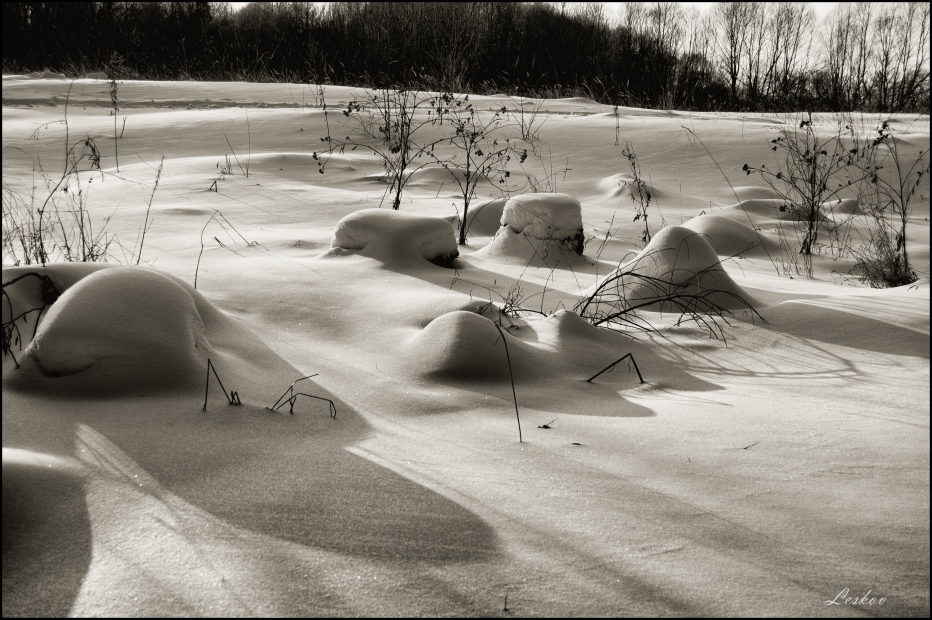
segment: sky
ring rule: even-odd
[[[822,19],[839,3],[835,2],[809,2],[808,4],[813,7],[818,18]],[[680,2],[680,4],[687,8],[694,7],[698,7],[701,11],[709,8],[715,3],[709,2]],[[619,3],[606,3],[607,5],[612,4],[621,4]]]

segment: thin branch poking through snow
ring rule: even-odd
[[[619,363],[625,359],[630,357],[636,371],[639,377],[640,383],[644,384],[644,381],[634,358],[633,359],[633,354],[629,353],[617,360],[588,379],[586,381],[591,383],[593,380],[602,374],[612,369]]]
[[[230,405],[237,405],[241,404],[237,392],[231,391],[228,395],[216,370],[209,358],[207,359],[207,372],[205,384],[205,400],[203,410],[207,412],[207,402],[209,391],[209,381],[210,373],[212,370],[219,384]]]
[[[523,443],[518,407],[515,388],[512,367],[510,359],[510,355],[506,339],[499,323],[492,321],[498,330],[505,346],[506,356],[508,364],[514,401],[519,434],[519,443]]]

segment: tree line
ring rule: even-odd
[[[122,58],[123,78],[279,81],[384,87],[401,85],[455,92],[494,93],[548,97],[585,96],[607,104],[670,109],[771,111],[802,110],[929,111],[929,4],[924,2],[841,3],[820,22],[806,2],[719,2],[705,12],[685,9],[677,2],[626,3],[613,13],[602,3],[481,2],[294,2],[252,3],[236,12],[225,2],[3,2],[3,72],[56,71],[75,76],[106,69],[116,53]]]

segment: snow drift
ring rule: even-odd
[[[144,268],[115,267],[92,272],[64,291],[48,310],[38,328],[35,337],[24,352],[23,365],[27,373],[32,364],[48,380],[78,375],[83,388],[107,391],[110,385],[121,387],[124,378],[131,377],[136,386],[165,387],[189,387],[203,374],[210,348],[204,333],[204,325],[191,294],[169,276]]]
[[[492,237],[498,232],[506,199],[493,199],[470,207],[466,219],[467,236],[481,236]],[[459,214],[445,218],[458,229],[462,221]]]
[[[701,215],[684,223],[683,227],[705,236],[716,253],[721,256],[731,256],[742,255],[746,256],[762,254],[766,252],[776,252],[778,248],[777,244],[745,224],[728,217],[716,215]]]

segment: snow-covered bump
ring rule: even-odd
[[[529,193],[510,198],[505,204],[500,225],[509,227],[514,233],[520,233],[540,240],[549,239],[561,241],[574,238],[582,233],[582,225],[581,206],[578,200],[570,195],[558,193]]]
[[[335,228],[331,244],[333,248],[357,251],[367,256],[388,262],[415,256],[439,264],[449,264],[458,254],[454,229],[446,219],[387,209],[366,209],[351,214],[340,220]]]
[[[87,388],[101,389],[111,382],[115,386],[126,384],[172,387],[191,384],[193,378],[201,376],[205,368],[208,344],[204,336],[204,327],[192,296],[180,285],[168,276],[150,269],[131,267],[115,267],[91,273],[66,290],[49,309],[25,353],[26,358],[32,357],[45,377],[57,378],[86,372]]]
[[[491,320],[474,312],[456,311],[441,315],[432,321],[419,333],[406,343],[405,350],[406,366],[417,375],[429,377],[464,380],[499,381],[509,381],[508,363],[502,335]],[[508,335],[509,354],[516,377],[530,355],[528,345]]]
[[[683,227],[704,235],[719,256],[732,256],[741,255],[745,256],[761,254],[766,250],[773,252],[777,251],[778,247],[773,241],[761,235],[748,225],[728,217],[716,215],[703,215],[691,219],[684,223]]]
[[[470,206],[466,218],[466,224],[467,236],[471,237],[475,236],[492,237],[497,233],[501,225],[501,220],[506,199],[500,198]],[[459,214],[445,218],[458,230],[462,221]]]
[[[634,259],[618,268],[584,293],[585,297],[593,297],[593,304],[605,303],[617,304],[620,299],[629,306],[662,298],[670,294],[685,295],[704,295],[711,302],[727,309],[737,309],[747,307],[738,297],[750,303],[755,303],[723,268],[715,250],[704,235],[682,226],[670,226],[662,229]],[[597,308],[589,307],[586,312],[593,312]]]
[[[836,216],[845,215],[864,215],[860,207],[856,198],[844,198],[842,199],[827,201],[823,206],[823,210]]]

